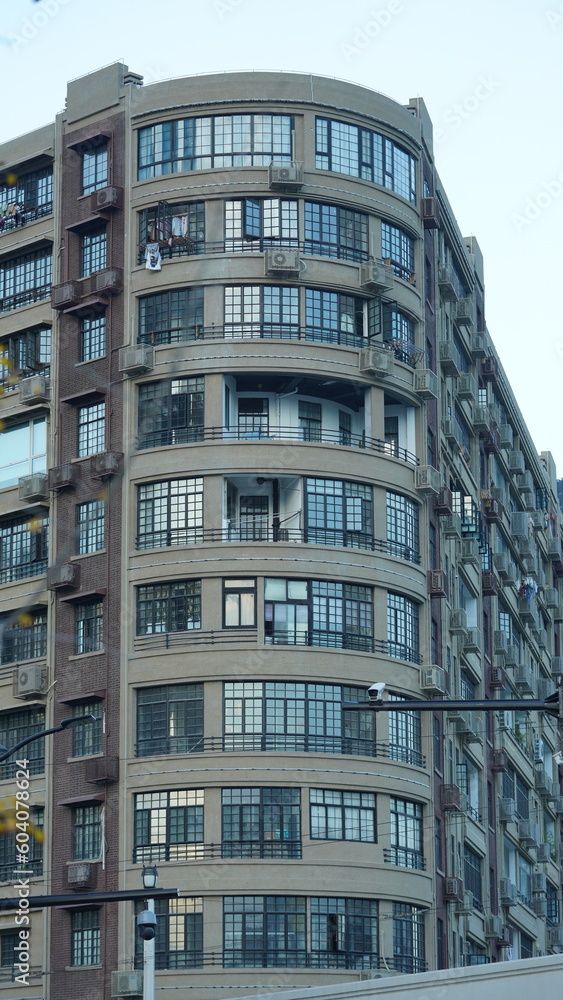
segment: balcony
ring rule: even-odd
[[[51,293],[51,284],[49,283],[22,290],[22,291],[4,297],[0,299],[0,312],[6,312],[49,298]]]
[[[412,869],[422,870],[426,869],[425,859],[422,852],[412,849],[394,846],[383,849],[384,862]]]
[[[12,214],[5,214],[0,217],[0,234],[12,230],[18,229],[29,223],[52,214],[53,210],[53,203],[50,201],[42,205],[28,205],[24,204],[20,212]]]
[[[298,252],[304,255],[325,257],[357,263],[369,262],[370,258],[368,250],[348,246],[335,242],[309,239],[302,241],[291,238],[232,238],[220,241],[195,240],[188,237],[174,236],[167,240],[159,240],[160,253],[163,261],[174,259],[185,256],[201,255],[248,254],[246,253],[263,254],[267,251],[289,250]],[[145,250],[148,243],[142,242],[138,244],[137,265],[145,264]],[[149,243],[156,242],[150,239]]]

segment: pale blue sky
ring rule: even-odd
[[[0,142],[49,122],[64,105],[67,81],[120,58],[149,82],[196,73],[241,69],[304,70],[348,79],[384,93],[403,104],[412,96],[423,96],[435,124],[437,165],[464,236],[476,235],[485,256],[487,322],[538,450],[551,449],[563,477],[563,436],[560,429],[563,400],[563,326],[560,311],[562,259],[558,234],[563,222],[563,0],[372,0],[326,0],[316,3],[304,0],[73,0],[0,0],[0,61],[4,91],[0,121]],[[383,25],[377,34],[373,28],[374,15]]]

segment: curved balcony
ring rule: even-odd
[[[368,261],[370,257],[369,251],[327,241],[266,238],[253,238],[245,239],[233,238],[217,241],[194,240],[188,237],[174,236],[167,240],[158,240],[162,260],[169,260],[184,256],[199,255],[254,253],[264,253],[268,250],[297,250],[306,255],[328,257],[358,263]],[[153,241],[139,243],[137,262],[138,266],[144,263],[146,246]]]

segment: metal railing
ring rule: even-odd
[[[187,237],[171,237],[171,243],[165,240],[158,241],[162,260],[166,260],[188,255],[230,254],[251,253],[264,253],[268,250],[295,250],[309,256],[319,256],[359,263],[370,260],[369,251],[326,241],[309,239],[302,241],[291,238],[228,238],[221,241],[210,241],[194,240]],[[156,242],[139,243],[137,262],[141,266],[145,261],[145,250],[147,243]]]
[[[181,328],[143,332],[138,335],[138,342],[157,346],[188,342],[193,343],[207,340],[258,339],[272,339],[312,341],[347,347],[361,348],[370,346],[372,341],[365,337],[345,331],[309,326],[302,327],[291,323],[248,323],[206,326],[196,325]]]
[[[51,291],[51,283],[23,290],[14,294],[6,296],[0,300],[0,312],[6,312],[50,297]]]
[[[425,859],[423,854],[419,851],[411,849],[393,846],[393,847],[383,849],[384,861],[399,866],[403,866],[411,869],[424,870],[426,869]]]
[[[37,375],[49,376],[51,366],[47,365],[31,369],[13,369],[8,365],[0,367],[0,386],[3,392],[5,393],[17,390],[21,381],[32,376]]]
[[[168,649],[184,645],[225,645],[241,643],[246,645],[257,642],[257,629],[241,629],[237,628],[230,631],[221,631],[193,629],[184,631],[156,633],[136,637],[134,641],[134,652],[143,652],[150,649]]]
[[[156,950],[155,965],[157,969],[177,969],[188,970],[211,966],[227,968],[297,968],[332,969],[337,968],[353,970],[375,969],[407,973],[424,972],[427,968],[427,962],[410,954],[383,957],[375,953],[345,950],[319,950],[308,952],[304,949],[237,949],[218,951],[195,950],[188,952]],[[135,959],[135,968],[142,968],[142,955],[138,950]]]
[[[248,859],[252,858],[265,859],[302,859],[302,845],[300,840],[276,839],[278,840],[256,841],[243,840],[237,841],[225,841],[221,843],[211,843],[140,845],[134,849],[132,859],[133,863],[153,864],[159,862],[178,861],[193,862],[217,859]]]
[[[299,631],[293,629],[281,630],[272,629],[266,632],[264,639],[265,645],[282,645],[333,648],[374,652],[374,640],[372,636],[355,634],[349,631],[341,632],[318,629],[314,629]],[[265,623],[267,628],[269,623]]]
[[[52,201],[40,206],[23,206],[22,210],[14,214],[6,214],[0,217],[0,233],[18,228],[32,221],[52,214],[53,210],[53,203]]]

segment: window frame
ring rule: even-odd
[[[77,555],[84,555],[102,551],[105,547],[105,521],[106,505],[104,499],[95,499],[76,505],[77,538]]]
[[[106,445],[106,402],[104,398],[103,400],[79,406],[77,412],[77,429],[78,433],[77,454],[78,458],[88,457],[105,451]]]
[[[255,629],[257,625],[257,578],[238,578],[230,577],[222,579],[222,593],[223,615],[222,625],[224,629]],[[232,599],[238,597],[233,610],[237,611],[238,622],[230,622],[229,604]],[[246,603],[252,611],[251,621],[241,621],[241,611],[244,612]],[[250,599],[246,602],[244,600],[245,594]]]
[[[108,229],[104,223],[83,232],[80,238],[80,253],[81,269],[80,276],[84,278],[106,269],[109,256],[109,250]]]
[[[96,966],[101,964],[101,941],[100,912],[99,908],[84,910],[77,910],[71,914],[71,955],[70,966],[75,967],[81,967]]]
[[[372,793],[333,789],[323,789],[311,788],[309,794],[310,824],[310,840],[345,841],[371,843],[377,843],[377,827],[376,794]],[[335,820],[341,836],[330,836],[330,827],[335,824]],[[348,835],[354,831],[358,832],[358,836]],[[316,832],[321,828],[325,830],[324,834]]]
[[[190,683],[136,688],[136,740],[135,753],[136,757],[157,756],[180,753],[188,753],[203,745],[204,735],[204,684]],[[182,728],[187,731],[181,735],[173,731]]]
[[[84,655],[102,652],[104,648],[104,600],[98,599],[74,604],[75,620],[75,655]]]

